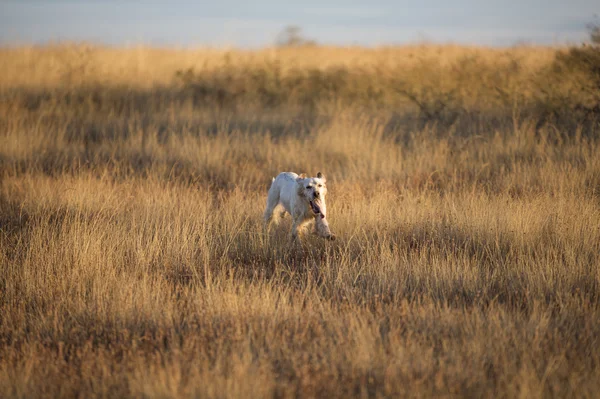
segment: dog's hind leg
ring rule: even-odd
[[[263,216],[264,220],[265,226],[269,225],[271,221],[275,207],[279,204],[279,190],[275,189],[276,188],[271,187],[268,193],[266,208]]]

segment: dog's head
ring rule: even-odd
[[[323,219],[325,215],[322,209],[325,203],[325,197],[327,193],[326,182],[325,176],[320,172],[318,172],[316,177],[308,177],[304,174],[299,175],[296,180],[298,185],[298,193],[308,201],[312,209],[315,214],[320,214]]]

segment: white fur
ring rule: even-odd
[[[282,218],[286,211],[292,216],[292,227],[291,234],[293,239],[297,238],[299,233],[302,232],[304,226],[311,221],[315,219],[315,226],[314,233],[322,237],[333,240],[336,236],[331,233],[326,217],[326,206],[325,199],[327,192],[325,177],[319,172],[316,177],[307,178],[303,175],[298,176],[295,172],[283,172],[273,179],[268,195],[266,208],[264,214],[264,220],[267,227],[270,223],[275,209],[279,204],[285,209],[281,213]],[[317,203],[320,209],[320,213],[316,214],[310,205],[310,201]]]

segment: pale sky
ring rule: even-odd
[[[374,46],[378,45],[429,42],[508,46],[518,43],[546,44],[579,43],[587,38],[586,24],[599,21],[600,1],[580,0],[516,0],[496,1],[454,0],[404,1],[381,0],[361,1],[311,0],[296,1],[270,0],[245,1],[237,0],[209,1],[75,0],[0,0],[0,44],[45,43],[51,41],[85,41],[115,45],[210,46],[262,47],[273,44],[279,32],[289,25],[301,26],[304,36],[325,44]]]

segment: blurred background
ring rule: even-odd
[[[89,41],[110,45],[195,46],[231,46],[248,48],[268,46],[277,43],[286,27],[299,27],[304,39],[332,45],[365,45],[369,46],[425,42],[507,46],[524,43],[550,45],[579,43],[587,37],[586,25],[593,22],[599,9],[598,3],[588,0],[561,1],[517,0],[486,2],[467,0],[448,1],[434,0],[415,2],[386,0],[365,2],[358,1],[310,0],[299,2],[285,2],[270,0],[247,2],[240,0],[231,0],[215,2],[169,1],[84,1],[64,0],[54,1],[27,0],[23,1],[1,1],[0,6],[0,39],[2,43],[19,44],[45,43],[51,41]]]

